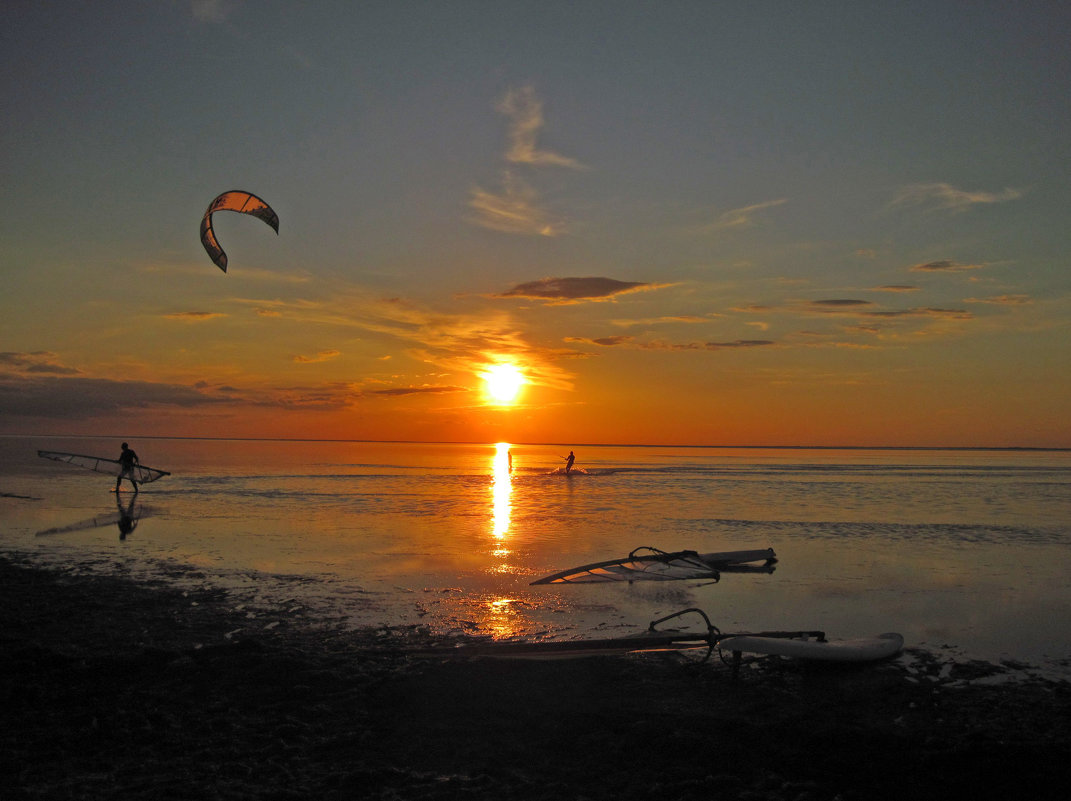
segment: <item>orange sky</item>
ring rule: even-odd
[[[60,17],[28,3],[12,11],[11,25],[24,32],[4,53],[4,174],[0,245],[5,280],[0,305],[0,433],[217,436],[586,443],[1071,447],[1071,286],[1066,208],[1071,207],[1068,16],[1062,7],[1031,3],[1011,9],[802,10],[792,2],[741,8],[684,4],[652,15],[626,2],[611,16],[595,8],[477,10],[402,3],[367,10],[318,8],[295,20],[282,4],[200,3],[147,10],[117,23],[79,7]],[[255,191],[279,213],[278,236],[257,219],[218,211],[214,230],[231,261],[225,274],[212,264],[198,240],[198,223],[211,198],[228,188]],[[490,402],[481,375],[500,362],[514,364],[527,380],[513,403]]]

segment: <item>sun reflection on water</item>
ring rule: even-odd
[[[509,547],[508,536],[510,531],[512,506],[512,460],[510,443],[496,443],[492,464],[492,511],[491,528],[492,546],[490,552],[495,559],[489,569],[490,573],[510,573],[515,569],[507,561],[514,551]],[[515,636],[523,623],[514,606],[518,600],[508,597],[500,597],[485,601],[483,625],[497,638]]]
[[[487,605],[487,614],[483,624],[492,634],[496,638],[510,637],[518,635],[523,627],[523,622],[514,606],[517,600],[512,598],[500,598],[490,601]]]
[[[498,546],[494,554],[503,558],[511,552],[505,548],[504,541],[510,529],[512,482],[512,461],[509,443],[500,442],[495,445],[495,453],[492,465],[492,495],[493,499],[492,536],[497,542]]]

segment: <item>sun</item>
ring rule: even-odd
[[[521,387],[528,382],[517,366],[509,363],[501,363],[492,366],[480,375],[486,383],[486,391],[490,399],[495,402],[503,405],[512,403],[516,399]]]

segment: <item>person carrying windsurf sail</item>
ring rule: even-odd
[[[134,488],[134,493],[138,492],[138,485],[134,478],[134,474],[133,467],[139,463],[139,459],[136,453],[133,449],[129,448],[128,443],[124,442],[121,445],[122,450],[118,459],[120,466],[120,471],[117,477],[116,485],[114,491],[118,493],[120,489],[121,482],[124,477],[130,481]]]
[[[575,459],[574,451],[570,451],[568,456],[566,459],[565,473],[569,474],[573,466]]]

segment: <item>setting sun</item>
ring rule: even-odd
[[[503,363],[491,367],[481,375],[486,383],[486,390],[489,397],[495,402],[501,404],[511,403],[516,397],[521,387],[527,381],[515,364]]]

